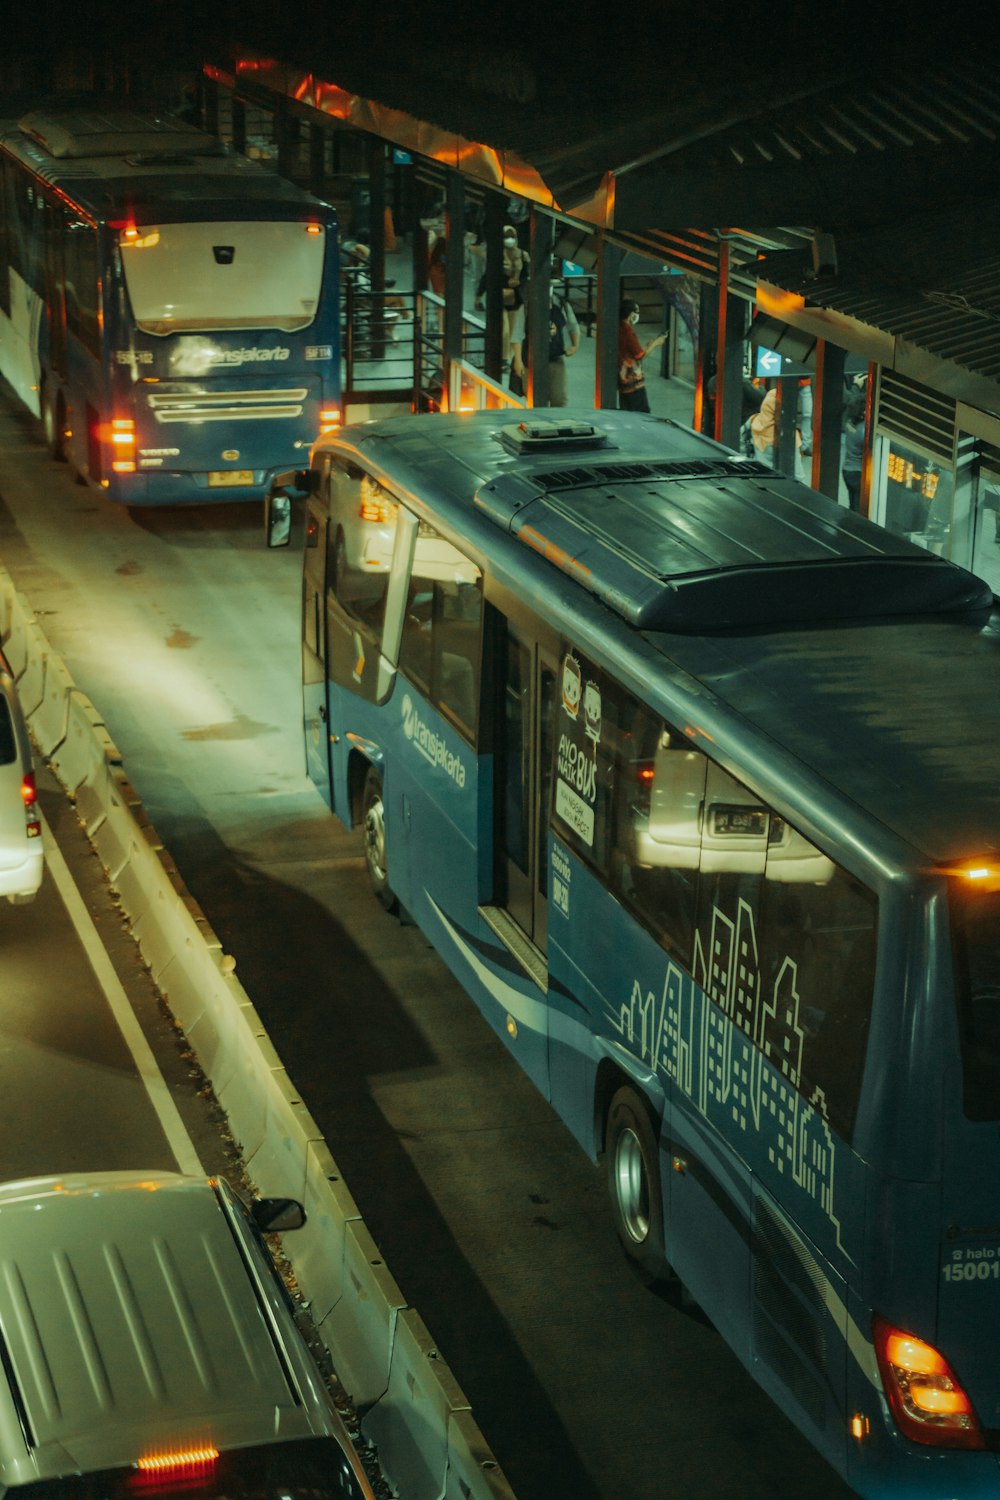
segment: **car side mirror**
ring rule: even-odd
[[[287,546],[290,542],[291,530],[291,499],[287,492],[271,490],[265,498],[264,527],[267,548],[275,548]]]
[[[287,1198],[261,1198],[251,1202],[249,1206],[251,1215],[258,1229],[263,1233],[284,1232],[302,1227],[306,1221],[306,1214],[303,1205],[295,1199]]]

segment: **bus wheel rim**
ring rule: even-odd
[[[368,865],[373,878],[380,884],[386,877],[385,841],[383,807],[381,799],[375,799],[368,807],[365,819],[365,849]]]
[[[638,1136],[630,1129],[624,1129],[615,1148],[615,1187],[620,1218],[629,1238],[637,1244],[642,1244],[649,1235],[649,1206],[642,1149]]]

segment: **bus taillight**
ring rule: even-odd
[[[319,416],[320,438],[330,436],[339,429],[342,421],[342,414],[338,407],[334,406],[321,409]]]
[[[873,1325],[875,1351],[882,1380],[889,1403],[900,1430],[912,1440],[923,1445],[954,1448],[984,1449],[985,1440],[970,1400],[945,1358],[931,1345],[875,1315]]]
[[[113,419],[111,423],[111,432],[110,436],[114,455],[111,466],[114,473],[132,473],[136,471],[136,443],[135,424],[132,419]]]

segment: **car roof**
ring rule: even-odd
[[[297,1389],[272,1331],[270,1316],[215,1182],[166,1174],[104,1173],[88,1177],[39,1179],[0,1186],[0,1351],[7,1379],[0,1381],[0,1483],[7,1485],[81,1469],[92,1470],[133,1462],[154,1443],[198,1439],[222,1447],[308,1434]]]

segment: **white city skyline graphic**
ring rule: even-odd
[[[769,993],[762,993],[757,940],[752,909],[740,899],[735,920],[713,906],[707,950],[697,932],[691,976],[669,958],[660,996],[633,980],[631,997],[609,1018],[625,1044],[655,1070],[667,1075],[708,1121],[759,1135],[778,1174],[818,1205],[829,1220],[841,1249],[840,1221],[834,1210],[834,1145],[822,1090],[817,1087],[808,1101],[799,1091],[804,1034],[800,1021],[797,962],[786,955]]]

